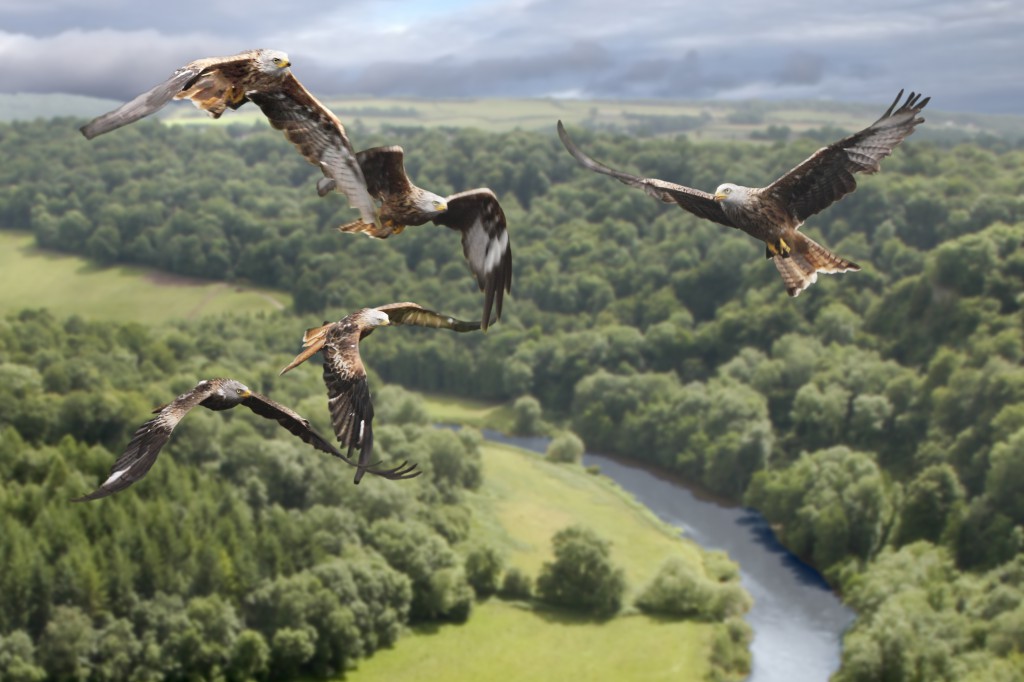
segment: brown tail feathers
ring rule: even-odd
[[[818,273],[833,274],[860,270],[860,266],[851,261],[838,257],[802,233],[797,232],[792,235],[793,243],[788,257],[776,255],[773,260],[783,279],[789,295],[793,297],[797,296],[805,289],[816,281]]]
[[[405,227],[398,228],[387,224],[381,226],[367,223],[360,219],[340,226],[337,229],[342,232],[349,233],[363,233],[372,238],[381,239],[385,239],[394,234],[399,234]]]
[[[297,355],[280,373],[282,375],[305,361],[316,353],[321,350],[325,342],[328,330],[332,323],[326,322],[323,326],[307,329],[303,338],[303,346],[304,350]]]

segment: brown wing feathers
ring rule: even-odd
[[[559,136],[563,144],[580,165],[589,170],[612,177],[627,185],[642,189],[649,195],[666,203],[676,203],[683,209],[700,217],[728,227],[736,227],[729,219],[711,194],[692,188],[653,178],[643,178],[610,168],[583,153],[570,138],[561,121],[557,121],[557,128]]]
[[[462,333],[481,329],[481,322],[467,322],[426,309],[413,302],[402,302],[378,306],[377,310],[385,312],[393,325],[409,325],[432,328],[443,328]]]
[[[852,135],[820,149],[799,165],[763,190],[786,205],[798,221],[803,221],[824,209],[856,189],[855,173],[871,174],[880,170],[880,161],[891,153],[924,119],[918,115],[931,99],[911,92],[903,105],[895,109],[904,94],[902,89],[892,104],[881,117],[870,126]]]
[[[145,476],[155,462],[161,450],[168,441],[173,430],[189,411],[198,405],[216,390],[216,380],[200,382],[191,390],[155,411],[157,416],[143,423],[134,433],[125,450],[117,459],[111,468],[108,478],[93,492],[72,500],[77,502],[98,499],[118,492],[128,487]]]
[[[338,118],[303,87],[290,72],[281,78],[281,87],[272,91],[248,93],[248,98],[259,107],[273,127],[281,131],[289,141],[293,143],[304,158],[322,170],[326,179],[318,182],[318,193],[325,195],[336,188],[347,196],[352,206],[359,211],[363,222],[377,224],[376,206],[367,191],[365,178],[343,126]]]

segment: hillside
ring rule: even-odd
[[[568,125],[641,136],[686,134],[696,141],[728,140],[774,142],[821,130],[823,143],[838,131],[854,131],[876,118],[896,93],[878,93],[877,101],[856,104],[821,101],[766,102],[762,101],[583,100],[546,98],[536,99],[463,99],[433,100],[363,97],[356,95],[320,97],[355,135],[380,132],[383,128],[472,128],[495,133],[519,130],[551,132],[557,119]],[[932,103],[928,116],[930,125],[918,133],[919,138],[958,141],[993,137],[1013,144],[1024,140],[1024,115],[990,115],[943,111],[941,99]],[[58,117],[92,117],[117,106],[120,102],[67,95],[0,94],[0,121]],[[207,115],[184,103],[167,107],[155,116],[171,124],[200,124],[213,122]],[[266,125],[261,113],[251,105],[226,115],[218,124]]]

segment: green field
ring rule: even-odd
[[[679,556],[699,565],[701,561],[699,548],[692,543],[678,539],[676,531],[658,520],[650,511],[606,477],[588,474],[579,466],[552,463],[537,455],[507,446],[488,444],[483,447],[485,484],[474,500],[477,521],[480,525],[480,535],[493,544],[499,540],[508,562],[535,577],[544,562],[550,559],[550,539],[558,530],[575,523],[589,525],[612,543],[614,561],[624,567],[629,585],[634,591],[646,585],[669,556]]]
[[[6,313],[28,308],[46,308],[58,316],[77,314],[87,318],[137,322],[152,324],[174,319],[188,319],[227,312],[252,312],[280,310],[291,306],[290,296],[281,292],[242,287],[225,283],[185,278],[136,267],[118,266],[102,268],[81,257],[44,251],[35,248],[33,236],[23,232],[0,231],[0,312]]]
[[[558,682],[571,675],[592,682],[673,680],[683,682],[706,679],[714,625],[691,621],[669,621],[638,615],[623,615],[601,623],[560,612],[532,611],[493,599],[477,606],[466,625],[413,627],[394,649],[380,651],[344,678],[352,682],[463,682],[491,680]],[[508,566],[516,566],[535,578],[543,562],[551,560],[550,537],[566,525],[583,522],[611,541],[613,560],[624,568],[631,588],[627,603],[650,579],[668,556],[679,556],[700,563],[699,549],[683,539],[608,479],[586,473],[580,466],[551,464],[537,455],[510,447],[487,443],[483,448],[484,484],[472,497],[475,537],[501,549]],[[441,410],[432,398],[434,412]],[[462,408],[472,412],[471,403]]]
[[[555,132],[555,121],[561,119],[568,127],[609,128],[626,131],[673,135],[685,132],[694,140],[751,140],[751,133],[762,133],[772,126],[787,126],[794,134],[827,127],[853,132],[874,121],[896,95],[882,92],[860,104],[819,101],[746,101],[590,100],[543,98],[529,99],[461,99],[433,100],[361,97],[327,97],[323,99],[348,128],[373,132],[385,126],[474,128],[491,132],[502,132],[516,129]],[[969,137],[981,132],[1014,140],[1024,136],[1024,117],[1017,115],[989,115],[930,111],[929,119],[934,125],[922,135],[958,134]],[[193,124],[207,123],[214,120],[193,107],[180,105],[166,108],[161,115],[166,122]],[[221,123],[264,123],[265,119],[255,107],[244,107],[223,116]]]
[[[554,135],[555,120],[562,119],[569,127],[612,128],[624,131],[674,135],[685,132],[695,140],[750,140],[752,133],[762,133],[772,126],[787,126],[794,134],[830,126],[851,132],[865,126],[881,113],[896,93],[867,93],[861,104],[824,101],[738,101],[594,100],[545,98],[496,98],[432,100],[359,96],[320,96],[357,138],[360,131],[377,131],[384,127],[470,127],[495,133],[516,129],[546,131]],[[0,96],[0,121],[59,116],[92,117],[121,104],[117,101],[58,94],[22,94]],[[930,127],[918,135],[969,138],[982,132],[1011,140],[1024,139],[1024,116],[942,112],[929,108]],[[175,103],[157,114],[164,121],[187,124],[207,123],[214,120],[185,103]],[[265,123],[265,119],[255,106],[246,106],[225,115],[217,125]]]
[[[368,660],[360,662],[359,668],[346,674],[347,682],[563,682],[569,679],[590,682],[689,682],[707,679],[710,627],[699,623],[661,621],[642,616],[619,617],[604,623],[576,620],[561,614],[548,614],[529,611],[493,599],[475,607],[467,625],[415,628],[392,650],[379,651]]]
[[[562,99],[503,99],[429,100],[354,97],[350,98],[327,98],[325,102],[347,126],[364,126],[367,131],[376,131],[385,126],[474,128],[491,132],[500,132],[516,129],[549,131],[554,134],[555,122],[560,119],[570,126],[631,128],[649,123],[664,123],[682,117],[703,117],[705,121],[691,131],[697,139],[749,139],[750,133],[774,125],[786,125],[796,132],[829,125],[854,130],[861,127],[889,103],[880,101],[876,107],[861,112],[856,106],[846,106],[838,111],[789,103],[785,107],[759,106],[757,120],[749,123],[729,121],[730,115],[748,105],[722,102],[612,101]],[[164,120],[170,123],[203,124],[214,120],[193,107],[179,106],[167,109]],[[223,117],[222,122],[249,124],[266,121],[259,109],[244,107]],[[669,132],[684,132],[683,127]]]
[[[480,429],[489,428],[505,433],[511,432],[514,417],[510,405],[500,404],[489,404],[467,399],[437,395],[424,395],[424,404],[431,423],[452,424],[460,424]]]
[[[630,614],[599,623],[558,612],[532,611],[494,599],[478,605],[466,625],[414,627],[393,650],[380,651],[345,677],[352,682],[414,681],[421,682],[461,682],[494,680],[558,682],[571,675],[587,681],[650,680],[705,680],[714,625],[689,621],[667,621]],[[607,478],[586,473],[580,466],[552,464],[536,454],[489,442],[482,447],[484,485],[470,497],[474,510],[474,537],[500,549],[508,566],[515,566],[535,578],[544,562],[551,560],[550,537],[566,525],[584,522],[610,541],[613,560],[624,568],[630,587],[627,603],[652,577],[667,557],[678,556],[700,563],[700,551]],[[489,427],[508,419],[508,407],[429,395],[425,403],[431,420]]]

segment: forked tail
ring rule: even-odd
[[[833,274],[861,270],[860,266],[851,261],[838,257],[802,233],[796,231],[791,238],[793,242],[788,258],[777,254],[773,260],[783,279],[789,295],[795,297],[817,280],[818,273]]]
[[[278,374],[282,375],[294,368],[321,350],[325,342],[326,338],[327,332],[332,323],[325,322],[323,326],[307,329],[303,338],[303,350]]]

